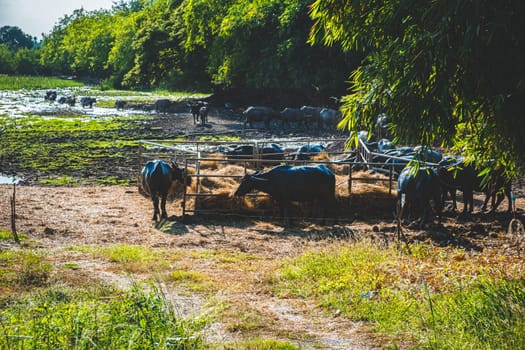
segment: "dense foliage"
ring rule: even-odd
[[[394,134],[404,143],[440,144],[455,147],[483,163],[495,158],[510,171],[522,171],[525,167],[525,140],[522,135],[525,128],[525,120],[521,116],[525,99],[525,54],[524,45],[525,33],[520,22],[525,14],[525,3],[515,0],[482,1],[456,0],[421,1],[405,0],[371,1],[351,1],[317,0],[312,6],[312,16],[316,21],[310,36],[311,42],[322,42],[328,45],[339,44],[346,50],[361,49],[367,52],[365,63],[352,74],[352,86],[354,93],[344,99],[344,121],[340,124],[351,131],[373,126],[379,113],[385,113],[391,118]]]
[[[87,11],[80,9],[60,19],[51,32],[45,35],[40,48],[36,49],[37,57],[35,67],[41,65],[38,73],[79,76],[105,80],[106,84],[118,88],[145,88],[156,87],[178,89],[234,90],[241,98],[257,96],[283,97],[282,101],[275,101],[275,105],[283,104],[293,97],[299,103],[308,100],[320,104],[332,95],[341,95],[346,89],[345,79],[359,62],[359,57],[351,53],[345,53],[337,47],[331,48],[320,45],[311,46],[306,42],[313,22],[308,13],[311,0],[270,0],[258,1],[246,0],[226,1],[180,0],[160,1],[132,0],[119,2],[110,10]],[[12,62],[4,65],[4,73],[32,73],[17,68]],[[7,47],[0,49],[0,57],[9,56],[4,61],[13,61],[14,51]]]

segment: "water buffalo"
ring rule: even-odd
[[[271,120],[278,117],[278,113],[273,110],[272,108],[264,106],[250,106],[243,112],[244,120],[244,128],[246,128],[246,124],[249,124],[252,129],[253,127],[253,122],[264,122],[265,128],[269,130]]]
[[[386,153],[388,151],[395,149],[394,145],[393,145],[391,140],[383,138],[379,140],[377,145],[378,151],[382,153]]]
[[[513,198],[511,186],[512,181],[505,174],[504,167],[499,167],[494,169],[490,173],[490,178],[487,185],[486,190],[485,188],[486,197],[482,208],[486,208],[487,205],[490,198],[492,198],[491,203],[491,207],[490,212],[494,212],[502,201],[506,197],[508,201],[508,205],[507,212],[512,212],[512,204]]]
[[[381,138],[385,138],[392,139],[393,137],[392,133],[390,131],[390,120],[386,114],[382,113],[378,115],[376,122],[376,134]]]
[[[204,104],[201,108],[200,106],[199,113],[201,121],[201,125],[206,125],[208,117],[208,107],[205,105]]]
[[[305,144],[300,147],[296,152],[294,156],[294,160],[310,160],[312,156],[320,153],[324,151],[325,151],[325,146],[321,144]]]
[[[201,108],[205,106],[206,105],[204,102],[200,101],[195,101],[197,102],[192,102],[187,105],[190,107],[190,111],[193,117],[194,124],[197,124],[199,121],[200,114]]]
[[[75,96],[61,96],[58,100],[58,102],[63,104],[67,104],[72,107],[75,105],[76,101],[76,100]]]
[[[123,100],[119,99],[118,98],[115,102],[115,107],[117,110],[121,110],[125,109],[125,108],[127,104],[127,102]]]
[[[302,110],[297,108],[290,108],[288,107],[283,109],[280,113],[280,117],[282,124],[283,128],[286,124],[286,126],[290,127],[290,123],[292,122],[296,123],[298,127],[302,125],[306,128],[307,128],[306,121],[304,117],[304,114]]]
[[[225,154],[228,159],[253,159],[259,157],[264,160],[284,160],[284,153],[280,146],[276,144],[270,144],[269,146],[265,146],[261,148],[256,148],[252,145],[244,145],[238,146],[233,149],[229,150],[221,146],[219,148],[219,152]]]
[[[304,105],[300,109],[303,113],[305,120],[306,127],[307,126],[316,123],[318,124],[318,127],[321,127],[320,118],[320,111],[323,109],[320,107],[316,107]]]
[[[157,222],[158,214],[162,218],[167,218],[166,203],[168,192],[172,184],[177,181],[184,184],[186,178],[185,186],[191,186],[191,178],[186,176],[184,169],[180,168],[173,162],[168,163],[161,160],[155,160],[153,161],[148,161],[144,166],[141,172],[142,178],[142,184],[144,189],[151,197],[154,209],[153,220]],[[161,198],[161,203],[160,208],[162,212],[159,211],[159,194]]]
[[[80,101],[81,106],[85,108],[85,107],[89,106],[89,108],[92,108],[94,103],[96,103],[96,98],[90,97],[82,97],[81,96]]]
[[[155,101],[154,105],[155,107],[155,111],[158,113],[168,113],[169,110],[172,104],[172,102],[168,99],[159,99]]]
[[[504,169],[500,168],[494,169],[487,174],[487,179],[477,170],[474,162],[467,163],[463,157],[447,156],[439,163],[439,174],[443,189],[442,197],[444,201],[449,193],[452,200],[452,208],[453,212],[457,208],[456,201],[456,190],[462,191],[464,204],[463,209],[464,213],[473,211],[473,196],[474,192],[485,192],[485,199],[481,209],[486,209],[489,200],[492,199],[490,212],[495,211],[506,195],[509,203],[507,211],[512,211],[511,194],[511,182],[504,174]]]
[[[328,209],[334,207],[335,203],[335,176],[329,169],[322,165],[312,166],[297,166],[281,165],[273,168],[266,172],[257,172],[254,174],[248,174],[243,177],[240,185],[234,194],[237,196],[242,196],[254,189],[269,194],[272,198],[278,202],[281,216],[287,218],[287,205],[292,201],[305,202],[318,202],[324,217]]]
[[[419,160],[425,162],[438,164],[442,159],[443,157],[441,153],[429,147],[421,146],[417,146],[413,148],[416,153],[414,156],[414,159]]]
[[[434,207],[439,216],[439,221],[441,221],[441,187],[438,174],[434,168],[426,167],[415,168],[410,165],[403,170],[399,176],[397,186],[397,195],[398,219],[401,220],[408,209],[414,211],[418,209],[421,211],[420,218],[419,227],[423,228],[428,216],[433,211],[429,201],[434,201]]]
[[[324,108],[319,112],[320,120],[319,126],[323,128],[330,129],[335,128],[340,117],[341,113],[338,111],[334,109],[328,108]]]
[[[44,100],[54,102],[57,98],[57,91],[55,90],[47,90],[45,96],[44,95]]]

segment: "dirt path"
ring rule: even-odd
[[[230,303],[233,314],[245,312],[269,320],[269,326],[252,332],[258,335],[281,339],[289,338],[306,348],[345,349],[375,349],[362,325],[336,315],[326,314],[314,304],[304,300],[282,299],[272,296],[262,284],[283,258],[296,256],[308,249],[330,244],[328,240],[318,239],[318,232],[325,229],[313,224],[303,229],[285,229],[281,226],[265,222],[224,222],[202,219],[186,226],[177,220],[181,214],[178,202],[168,204],[168,213],[174,215],[158,230],[151,222],[151,203],[132,187],[94,187],[60,188],[17,186],[17,230],[33,239],[40,247],[53,252],[59,252],[60,248],[71,246],[126,244],[198,252],[212,251],[241,252],[255,256],[253,268],[243,269],[222,268],[190,259],[184,262],[191,270],[203,272],[220,282],[223,287],[213,298]],[[125,287],[131,284],[130,278],[113,272],[110,265],[88,260],[81,256],[66,256],[61,252],[55,259],[80,263],[84,274],[92,274],[97,278]],[[187,313],[202,313],[206,303],[199,295],[190,296],[172,291],[172,299]],[[225,341],[237,339],[241,334],[237,331],[225,328],[225,324],[215,324],[208,332],[209,339]],[[10,227],[7,202],[13,187],[2,185],[0,189],[0,227]]]

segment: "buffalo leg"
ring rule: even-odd
[[[167,193],[163,193],[161,196],[161,209],[162,211],[161,218],[167,218],[166,203],[167,197]]]
[[[153,215],[152,220],[157,221],[158,214],[160,214],[159,207],[159,199],[157,195],[152,195],[152,199],[154,210],[154,211]]]
[[[464,190],[463,192],[463,196],[464,204],[463,211],[464,213],[473,211],[473,191],[471,190]]]

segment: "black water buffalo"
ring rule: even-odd
[[[303,113],[305,119],[305,123],[307,127],[312,124],[317,123],[318,127],[322,127],[320,119],[320,112],[322,109],[322,107],[317,107],[304,105],[300,109]]]
[[[293,201],[302,202],[318,202],[324,217],[328,209],[332,209],[335,205],[335,176],[329,169],[322,165],[312,166],[295,166],[282,165],[273,168],[266,172],[258,172],[254,174],[248,174],[243,177],[240,185],[234,194],[237,196],[242,196],[254,189],[268,194],[279,203],[281,217],[287,217],[287,207],[289,203]]]
[[[426,167],[415,168],[410,165],[403,170],[399,176],[397,186],[397,194],[398,220],[402,219],[407,210],[415,211],[420,210],[420,218],[419,227],[423,228],[429,214],[433,212],[430,202],[433,201],[435,210],[438,212],[440,222],[441,220],[441,212],[442,208],[441,201],[441,187],[438,174],[434,168]]]
[[[512,205],[513,197],[511,184],[512,182],[505,174],[505,170],[503,167],[492,169],[489,176],[490,176],[487,186],[485,190],[486,196],[483,206],[485,209],[491,197],[491,207],[490,212],[494,212],[502,201],[506,197],[508,201],[508,205],[507,212],[512,212]]]
[[[67,104],[72,107],[76,104],[76,100],[75,96],[60,96],[62,97],[58,98],[57,102],[64,104]]]
[[[265,128],[269,130],[271,120],[279,117],[278,113],[270,107],[262,106],[250,106],[243,112],[244,120],[244,128],[246,128],[246,124],[249,124],[252,129],[253,127],[253,122],[264,122]]]
[[[261,148],[256,148],[252,145],[244,145],[238,146],[233,149],[229,150],[221,146],[218,148],[219,152],[225,154],[228,159],[252,159],[260,157],[260,159],[267,160],[284,160],[284,153],[280,146],[276,144],[270,144],[269,146],[265,146]]]
[[[508,200],[508,211],[512,211],[511,186],[511,182],[504,174],[504,168],[499,168],[493,169],[488,173],[486,179],[477,168],[474,162],[467,163],[463,157],[447,156],[439,163],[439,174],[443,189],[442,197],[445,201],[449,193],[452,200],[452,208],[453,212],[457,208],[456,201],[456,190],[462,191],[464,204],[463,209],[464,213],[473,211],[473,196],[474,192],[485,192],[485,199],[481,209],[485,210],[490,199],[491,201],[491,207],[490,212],[494,212],[506,196]]]
[[[386,138],[390,139],[394,138],[390,130],[390,120],[386,114],[382,113],[380,114],[379,114],[376,120],[376,134],[377,134],[379,138]]]
[[[294,160],[310,160],[312,156],[320,153],[324,151],[325,151],[325,146],[321,144],[305,144],[300,147],[296,152],[294,156]]]
[[[96,98],[92,97],[82,97],[81,96],[80,101],[81,106],[85,108],[85,107],[89,106],[89,108],[92,108],[94,103],[96,103]]]
[[[45,96],[44,95],[44,100],[54,102],[57,98],[57,91],[55,90],[47,90]]]
[[[384,139],[380,139],[377,144],[378,151],[382,153],[386,153],[388,151],[395,149],[395,148],[391,140],[383,138]]]
[[[177,166],[174,162],[168,163],[161,160],[155,160],[153,161],[148,161],[144,166],[141,172],[142,178],[142,184],[144,189],[151,197],[154,209],[153,220],[157,221],[159,213],[161,218],[167,218],[166,203],[168,192],[172,184],[177,181],[183,184],[186,178],[186,186],[191,186],[191,178],[186,176],[185,171]],[[161,211],[159,211],[159,195],[161,198],[161,203],[160,207]]]
[[[208,118],[208,110],[209,112],[207,105],[203,105],[201,108],[200,106],[199,113],[201,121],[201,125],[206,125]]]
[[[421,146],[416,146],[413,150],[417,153],[414,155],[414,159],[425,162],[438,164],[442,159],[443,157],[441,153],[429,147]]]
[[[123,100],[119,99],[118,98],[115,102],[115,108],[118,110],[122,110],[126,108],[127,104],[127,102]]]
[[[340,117],[340,112],[334,109],[328,108],[323,108],[319,113],[320,119],[319,126],[322,128],[331,129],[336,127],[338,120]]]
[[[201,101],[196,101],[188,104],[189,108],[190,106],[190,111],[193,117],[194,124],[198,124],[201,111],[202,106],[203,107],[206,106],[206,103]]]
[[[301,126],[302,124],[306,129],[307,127],[306,120],[305,120],[303,111],[301,109],[288,107],[283,109],[280,113],[280,117],[281,121],[283,127],[288,126],[286,127],[290,127],[290,123],[296,123],[297,127]]]
[[[154,102],[155,110],[158,113],[168,113],[172,103],[173,102],[168,99],[159,99]]]

